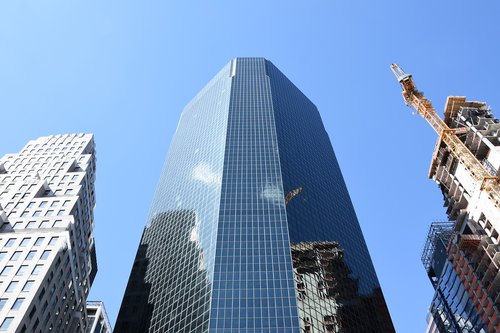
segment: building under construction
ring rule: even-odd
[[[427,332],[500,332],[500,276],[499,272],[500,258],[499,233],[500,227],[500,185],[499,181],[500,159],[500,121],[494,117],[485,102],[467,101],[465,97],[448,97],[444,111],[444,120],[437,115],[430,102],[421,92],[417,90],[411,75],[405,73],[395,64],[390,67],[403,88],[403,96],[407,104],[414,108],[435,129],[439,136],[434,152],[428,176],[438,184],[442,192],[449,222],[434,222],[431,226],[421,260],[436,291],[430,309]]]

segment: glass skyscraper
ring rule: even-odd
[[[272,63],[262,58],[237,58],[228,63],[195,97],[183,111],[164,166],[115,326],[115,332],[240,332],[245,333],[298,332],[394,332],[393,326],[360,228],[333,150],[317,109]]]

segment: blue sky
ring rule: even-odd
[[[487,101],[494,111],[500,107],[497,78],[500,74],[499,23],[500,5],[494,1],[281,1],[86,1],[2,1],[0,7],[0,155],[18,151],[30,139],[49,134],[76,132],[95,132],[97,148],[97,178],[96,236],[99,270],[90,298],[105,301],[111,321],[115,320],[158,177],[182,108],[225,63],[237,56],[262,56],[268,58],[318,106],[341,166],[396,328],[398,332],[423,332],[426,326],[425,318],[433,293],[420,260],[421,253],[429,225],[432,221],[446,219],[438,186],[426,178],[436,136],[427,124],[404,105],[398,84],[389,69],[391,62],[398,62],[407,71],[413,73],[418,86],[432,101],[440,115],[447,95],[466,95],[469,99]]]

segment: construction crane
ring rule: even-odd
[[[436,147],[439,148],[442,142],[448,147],[451,153],[469,172],[471,176],[479,186],[479,191],[485,191],[495,207],[500,208],[500,192],[499,177],[494,176],[486,168],[466,146],[460,139],[458,135],[466,133],[468,128],[451,128],[438,116],[433,107],[431,102],[417,89],[411,74],[407,74],[396,64],[392,64],[390,68],[403,88],[402,94],[407,106],[413,107],[433,128],[439,134],[439,140]],[[434,168],[432,164],[430,173],[430,177]]]

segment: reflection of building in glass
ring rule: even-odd
[[[95,248],[93,233],[95,197],[94,189],[95,173],[95,152],[93,136],[89,134],[45,136],[29,142],[19,153],[5,155],[0,160],[0,331],[17,332],[85,332],[88,325],[86,310],[86,300],[97,271]]]
[[[86,333],[111,333],[112,331],[110,323],[103,302],[97,301],[87,301],[87,310],[86,308],[88,319],[88,324],[87,328]]]
[[[125,294],[119,314],[119,319],[115,326],[115,331],[122,332],[147,332],[149,327],[153,328],[157,327],[166,332],[174,329],[179,322],[187,326],[186,331],[195,331],[197,327],[202,327],[208,323],[208,307],[208,302],[206,290],[210,288],[206,272],[203,268],[203,256],[202,251],[196,239],[196,215],[194,211],[180,210],[158,214],[153,217],[149,226],[144,232],[141,241],[134,263]],[[189,280],[184,280],[182,276],[189,276]],[[198,312],[204,315],[199,317]],[[165,322],[165,318],[171,319]]]
[[[144,231],[114,332],[239,332],[250,333],[303,332],[307,313],[312,331],[353,332],[362,328],[369,332],[394,332],[369,254],[329,139],[316,108],[271,62],[261,58],[237,58],[225,66],[184,109],[158,184],[147,225]],[[297,268],[293,267],[292,248],[304,244],[318,247],[325,246],[324,305],[305,305],[295,280]],[[335,280],[336,285],[327,284],[330,278]]]
[[[383,296],[378,288],[372,295],[359,295],[358,290],[358,281],[351,276],[351,271],[344,260],[344,251],[337,242],[308,242],[304,243],[293,244],[291,248],[298,300],[299,315],[301,319],[301,327],[304,332],[382,332],[390,323],[383,321],[389,316],[385,311]]]

